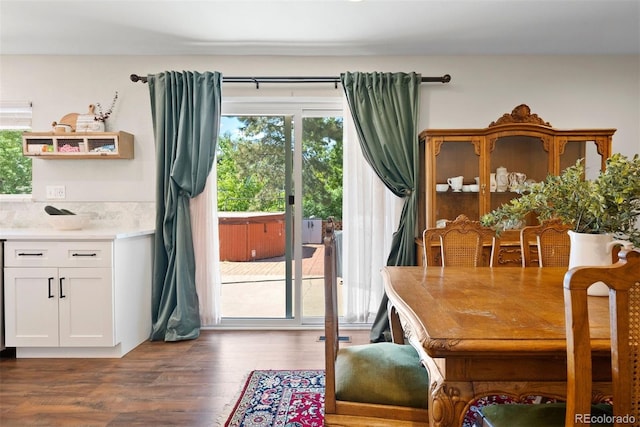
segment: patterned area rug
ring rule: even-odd
[[[223,427],[322,427],[324,416],[324,402],[325,380],[324,370],[257,370],[251,372],[243,388],[240,397]],[[462,427],[472,427],[476,417],[476,413],[481,407],[494,404],[517,403],[551,403],[557,400],[535,396],[528,396],[518,400],[507,396],[489,396],[474,400],[465,416]]]
[[[255,370],[249,375],[240,397],[224,426],[233,427],[322,427],[324,416],[324,402],[325,378],[323,370]]]

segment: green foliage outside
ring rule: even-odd
[[[22,151],[22,131],[16,130],[2,130],[0,133],[0,194],[31,194],[32,190],[32,163],[30,158],[23,156]]]
[[[223,134],[218,141],[217,167],[218,177],[218,211],[262,211],[267,212],[284,211],[286,202],[285,175],[284,118],[280,116],[260,116],[258,117],[238,117],[241,123],[239,135]],[[332,215],[337,219],[342,218],[342,118],[331,117],[329,118],[305,118],[303,124],[303,216],[325,218]]]
[[[304,197],[303,202],[303,216],[307,218],[311,217],[324,218],[332,216],[336,219],[342,219],[343,165],[343,148],[342,144],[343,128],[343,122],[341,117],[333,118],[305,118],[303,128],[302,176]]]

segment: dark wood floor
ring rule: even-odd
[[[144,343],[121,359],[0,359],[0,427],[27,426],[215,426],[224,424],[222,417],[230,409],[249,372],[256,369],[324,369],[324,342],[318,342],[321,331],[226,331],[203,331],[197,340],[174,343],[154,342]],[[368,342],[369,330],[342,331],[351,337],[354,344]]]

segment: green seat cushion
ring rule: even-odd
[[[336,400],[366,403],[372,403],[419,408],[427,408],[428,404],[429,379],[427,371],[421,363],[418,353],[411,345],[400,345],[387,342],[345,347],[339,350],[335,364],[336,374]]]
[[[480,409],[480,418],[484,420],[486,425],[492,427],[565,427],[565,403],[550,403],[548,404],[502,404],[486,406]],[[592,405],[591,412],[592,421],[606,421],[607,416],[611,416],[613,413],[611,405],[603,404]],[[599,422],[597,423],[592,422],[590,425],[595,427],[612,426],[612,423]]]

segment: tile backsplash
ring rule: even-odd
[[[49,205],[70,210],[75,213],[88,215],[89,221],[87,228],[122,228],[127,229],[136,228],[152,229],[155,225],[155,203],[149,202],[64,202],[54,201],[42,202],[1,200],[0,205],[0,229],[29,228],[45,228],[50,226],[47,220],[48,214],[44,211],[45,206]]]

